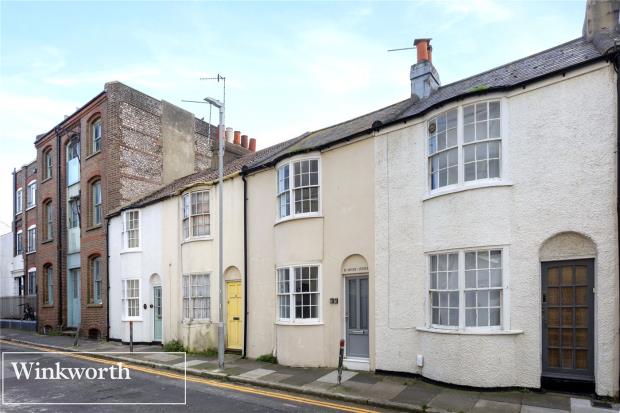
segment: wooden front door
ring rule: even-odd
[[[243,326],[242,311],[242,298],[241,281],[230,281],[226,283],[227,299],[227,314],[226,347],[232,350],[242,350],[242,330]]]
[[[594,348],[593,344],[594,330],[594,259],[579,260],[548,262],[542,262],[542,367],[543,378],[571,379],[583,381],[594,381]]]

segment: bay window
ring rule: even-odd
[[[475,103],[458,108],[454,108],[437,115],[428,122],[428,171],[429,187],[431,191],[444,187],[457,185],[480,180],[501,178],[501,105],[499,100]]]
[[[201,274],[187,274],[183,275],[182,283],[183,297],[183,318],[191,320],[203,320],[210,319],[210,283],[209,274],[203,273]]]
[[[320,318],[319,265],[311,265],[309,266],[295,266],[278,268],[276,272],[277,279],[278,315],[278,320],[285,322],[318,322]]]
[[[122,293],[121,297],[122,301],[124,314],[125,318],[140,318],[140,279],[126,279],[122,281]]]
[[[182,221],[183,233],[183,238],[187,239],[191,237],[210,236],[210,192],[205,190],[188,193],[183,196],[183,217]]]
[[[482,250],[465,250],[447,253],[429,255],[429,282],[430,324],[435,327],[444,328],[462,329],[483,327],[490,328],[497,328],[502,326],[502,313],[503,289],[504,283],[502,271],[502,249],[486,249]]]
[[[279,218],[293,217],[303,215],[319,213],[320,204],[319,159],[302,159],[284,164],[278,167],[277,172],[277,181],[278,215]]]

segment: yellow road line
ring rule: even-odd
[[[197,383],[205,384],[210,386],[232,390],[274,398],[338,410],[356,413],[375,413],[376,411],[329,402],[316,400],[312,399],[265,390],[245,386],[192,376],[186,376],[182,374],[172,372],[157,370],[152,368],[131,364],[124,363],[124,367],[134,370],[179,380],[185,380]],[[47,352],[52,352],[66,354],[71,357],[106,364],[115,365],[120,361],[112,361],[70,352],[57,351],[35,345],[19,343],[0,339],[0,343],[14,346],[41,350]]]

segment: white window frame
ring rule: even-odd
[[[198,272],[196,273],[188,273],[182,275],[181,296],[182,310],[181,308],[182,320],[185,322],[200,321],[210,321],[212,316],[211,311],[211,272]],[[206,288],[207,296],[202,296],[194,295],[192,287],[196,287],[191,283],[198,276],[206,276]],[[204,298],[206,301],[206,318],[195,318],[195,302],[196,298]]]
[[[458,332],[487,333],[495,333],[499,331],[510,331],[510,294],[509,271],[509,250],[506,246],[498,245],[491,246],[484,246],[458,249],[434,251],[426,253],[426,303],[427,301],[426,327],[431,329],[453,331]],[[466,326],[466,309],[465,292],[470,290],[466,288],[465,279],[465,254],[469,252],[491,251],[492,250],[501,250],[501,256],[502,283],[500,291],[500,326]],[[433,324],[432,319],[432,303],[430,275],[431,271],[431,256],[439,254],[458,254],[458,280],[459,302],[459,326],[450,326],[437,324]]]
[[[90,266],[89,270],[91,275],[91,279],[92,285],[90,286],[92,289],[92,304],[102,304],[102,286],[101,263],[102,261],[101,256],[96,256],[90,259]],[[100,294],[97,296],[97,292]],[[97,263],[97,265],[94,264]]]
[[[16,243],[15,247],[16,257],[17,255],[21,255],[24,253],[23,242],[23,230],[19,229],[16,233]]]
[[[47,150],[43,152],[44,157],[43,155],[44,180],[46,180],[52,178],[53,168],[52,150],[51,149],[47,149]]]
[[[91,212],[92,216],[92,225],[94,226],[101,225],[102,221],[102,202],[101,183],[100,179],[91,183],[91,194],[92,208]]]
[[[181,198],[181,235],[183,240],[198,239],[212,239],[211,230],[211,208],[212,204],[211,195],[211,190],[207,189],[199,189],[184,194]],[[192,197],[199,193],[206,193],[208,210],[206,213],[196,214],[192,213]],[[200,216],[207,216],[209,221],[209,229],[207,234],[201,235],[194,235],[193,230],[193,222],[195,218]],[[187,224],[187,234],[185,228]]]
[[[19,187],[15,192],[16,201],[15,208],[15,214],[19,214],[23,212],[23,191],[22,187]]]
[[[27,274],[27,291],[26,295],[35,295],[37,294],[36,287],[37,283],[36,272],[36,267],[32,267],[28,269]],[[35,281],[32,284],[31,281]]]
[[[139,209],[132,209],[123,212],[122,217],[123,230],[122,233],[122,241],[123,251],[136,251],[141,249],[141,214]],[[138,224],[136,229],[131,229],[137,231],[137,246],[129,247],[129,229],[127,228],[128,220],[132,213],[137,213],[137,220]]]
[[[49,200],[44,203],[45,226],[44,228],[46,232],[45,236],[45,241],[53,240],[53,209],[52,202],[53,201]]]
[[[92,123],[91,128],[91,149],[93,155],[101,151],[102,126],[101,118],[98,118]]]
[[[33,209],[36,205],[36,197],[37,181],[33,180],[28,183],[26,195],[27,195],[26,204],[26,210]]]
[[[36,245],[37,239],[36,241],[37,236],[36,231],[36,225],[31,225],[27,230],[27,248],[26,253],[28,254],[36,252]],[[33,237],[31,241],[31,233]]]
[[[123,321],[129,321],[142,320],[142,305],[141,282],[140,278],[127,278],[121,280],[121,299],[123,310]],[[137,296],[128,296],[128,281],[135,281],[138,283],[137,290]],[[137,308],[138,314],[133,316],[129,316],[129,304],[130,300],[137,300]]]
[[[323,298],[322,285],[322,271],[321,264],[317,263],[308,263],[304,264],[298,264],[281,266],[277,267],[275,272],[276,296],[276,323],[281,324],[309,325],[316,324],[321,324],[322,316],[322,302]],[[317,290],[306,292],[295,292],[295,268],[317,267]],[[313,318],[296,318],[296,295],[302,294],[317,294],[317,317]],[[280,295],[279,271],[286,269],[289,271],[288,292]],[[288,296],[289,314],[289,318],[281,318],[280,313],[279,296]]]
[[[426,195],[424,199],[430,198],[441,195],[479,187],[511,185],[508,155],[509,133],[507,125],[509,116],[506,98],[499,95],[490,95],[469,100],[463,103],[455,104],[447,107],[435,112],[427,117],[424,123],[425,131],[425,165]],[[429,140],[430,136],[428,129],[429,124],[434,118],[456,108],[457,110],[457,133],[458,169],[458,178],[457,183],[431,189],[431,174],[430,161],[431,157]],[[500,105],[500,138],[496,139],[490,139],[465,143],[464,140],[464,108],[473,105],[483,103],[495,102],[496,100]],[[487,178],[465,181],[464,146],[481,142],[489,142],[492,141],[500,141],[499,154],[499,170],[500,176],[495,178]]]
[[[54,301],[53,296],[54,298],[53,290],[54,286],[53,279],[53,268],[50,264],[44,267],[45,271],[45,277],[46,277],[45,281],[47,286],[46,295],[44,298],[44,304],[48,305],[52,305]]]
[[[276,222],[279,222],[293,219],[309,217],[316,217],[322,215],[322,167],[320,154],[315,154],[296,156],[281,162],[277,164],[275,169],[276,185]],[[301,186],[296,188],[294,185],[294,164],[304,161],[317,161],[318,185],[313,185]],[[295,213],[295,189],[309,188],[312,187],[317,187],[318,207],[317,211]],[[288,189],[280,191],[279,169],[288,166],[289,173],[288,178]],[[289,214],[281,217],[280,210],[280,196],[288,193],[289,199]]]

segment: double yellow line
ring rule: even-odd
[[[354,413],[376,413],[376,411],[335,403],[301,397],[272,391],[260,389],[209,379],[192,376],[186,376],[182,374],[160,370],[133,364],[127,364],[123,363],[123,366],[133,370],[140,371],[146,373],[165,377],[208,385],[214,387],[226,389],[294,402]],[[116,365],[119,361],[112,361],[70,352],[64,352],[52,350],[47,348],[29,344],[27,345],[15,342],[0,339],[0,342],[8,345],[33,349],[37,349],[42,351],[67,354],[68,356],[84,360],[92,361],[103,364]]]

